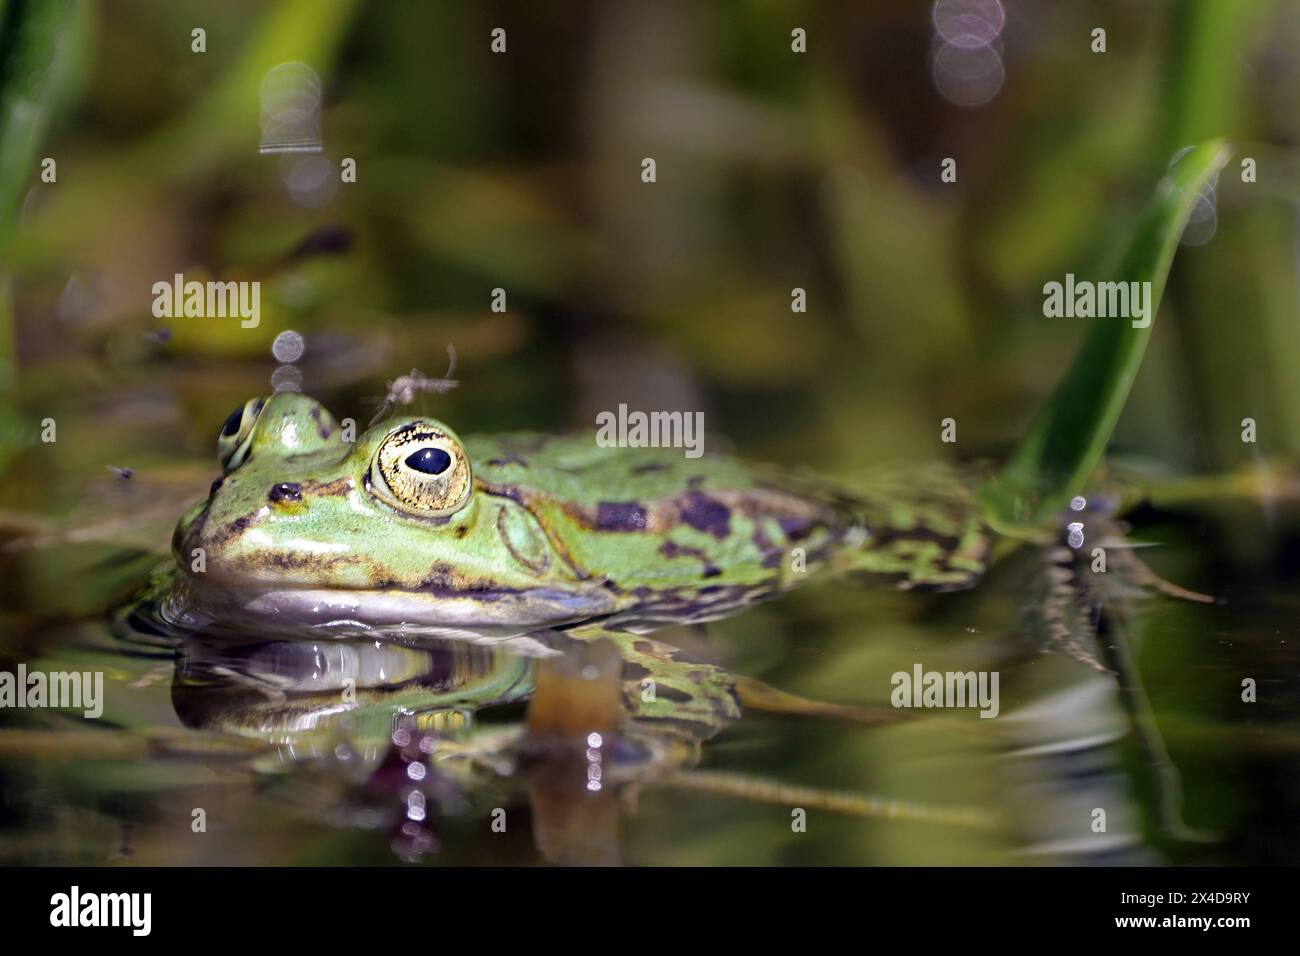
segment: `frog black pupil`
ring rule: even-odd
[[[231,413],[231,414],[224,423],[221,434],[226,437],[234,436],[238,431],[243,417],[243,408],[242,406]]]
[[[415,452],[405,459],[407,466],[417,471],[431,475],[438,475],[444,472],[451,464],[451,459],[447,452],[436,448],[426,448]]]

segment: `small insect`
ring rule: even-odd
[[[370,423],[372,427],[385,417],[398,405],[410,405],[415,399],[416,395],[422,393],[443,394],[458,386],[458,382],[451,377],[454,373],[456,365],[456,353],[453,345],[449,344],[447,348],[449,359],[449,365],[444,377],[432,379],[415,369],[408,375],[402,376],[388,383],[388,391],[377,413]]]
[[[129,467],[121,467],[111,465],[106,466],[108,470],[115,473],[120,479],[127,480],[131,479],[134,475],[134,470]]]

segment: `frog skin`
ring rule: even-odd
[[[201,619],[351,630],[419,630],[440,635],[520,633],[601,620],[607,629],[640,633],[667,623],[718,619],[828,573],[856,575],[902,589],[960,589],[977,583],[988,560],[990,539],[968,485],[955,470],[931,468],[879,479],[868,489],[851,492],[813,478],[716,454],[688,460],[679,449],[598,447],[592,436],[548,437],[528,433],[462,440],[446,425],[430,418],[402,417],[380,424],[349,441],[321,404],[298,392],[249,401],[228,419],[217,444],[224,471],[205,500],[186,513],[173,536],[173,551],[184,576],[170,603]]]

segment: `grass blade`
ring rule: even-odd
[[[1098,464],[1123,409],[1147,345],[1179,238],[1200,192],[1227,162],[1230,147],[1223,140],[1210,140],[1187,152],[1161,182],[1112,278],[1114,282],[1151,282],[1150,314],[1152,321],[1142,328],[1123,318],[1094,318],[1075,361],[1038,414],[1007,465],[981,489],[981,501],[990,524],[1006,534],[1034,528],[1061,509],[1080,490]]]

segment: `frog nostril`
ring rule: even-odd
[[[272,487],[268,495],[268,499],[273,503],[285,501],[300,501],[302,497],[301,485],[298,483],[281,483]]]

